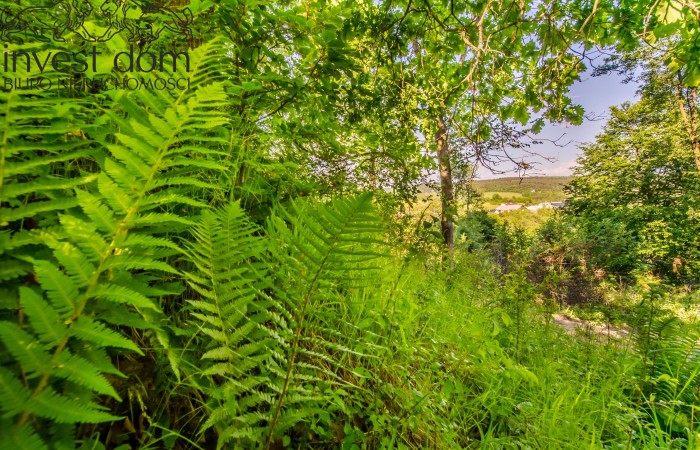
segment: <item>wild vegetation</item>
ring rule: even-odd
[[[693,2],[583,1],[317,1],[191,0],[148,4],[92,2],[1,2],[6,77],[31,80],[39,66],[45,82],[22,87],[7,81],[0,93],[0,449],[157,449],[339,448],[346,449],[569,448],[698,448],[700,444],[700,361],[698,291],[700,276],[700,148],[698,109],[700,11]],[[472,182],[475,165],[511,161],[522,171],[529,167],[508,155],[548,121],[581,122],[583,111],[566,95],[597,49],[612,55],[600,69],[642,77],[641,102],[616,108],[603,134],[584,148],[577,172],[566,188],[572,206],[527,230],[488,215]],[[135,76],[112,55],[136,48],[139,55],[185,52],[189,61],[138,74],[144,80],[187,79],[187,88],[100,88],[94,79]],[[583,330],[573,336],[554,321],[552,313],[563,311],[630,330],[622,339]],[[87,55],[98,45],[110,64],[68,64],[55,54]],[[432,214],[419,204],[419,190],[433,180],[441,202]]]

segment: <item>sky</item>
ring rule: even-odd
[[[526,176],[562,176],[571,174],[571,167],[575,165],[575,161],[580,152],[577,146],[581,143],[594,141],[597,134],[601,132],[609,113],[609,107],[622,104],[626,101],[635,101],[638,85],[634,83],[622,84],[623,77],[613,74],[602,76],[592,77],[587,73],[581,76],[581,80],[576,82],[569,92],[573,102],[584,106],[586,116],[600,118],[593,121],[585,119],[582,125],[576,126],[561,124],[548,124],[537,137],[543,139],[558,140],[556,144],[546,141],[541,144],[531,146],[530,150],[544,156],[557,159],[553,162],[549,162],[541,158],[533,157],[525,160],[529,162],[535,162],[535,171],[528,171]],[[504,174],[494,174],[485,168],[479,168],[478,173],[478,179],[488,179],[517,176],[517,173],[511,172]],[[495,168],[500,171],[512,170],[513,164],[509,162],[505,162]]]

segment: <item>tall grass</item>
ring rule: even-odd
[[[342,448],[535,448],[541,449],[622,448],[647,448],[651,445],[672,445],[662,429],[650,435],[649,418],[659,410],[646,411],[636,396],[642,360],[637,349],[623,342],[601,340],[596,336],[571,336],[546,319],[547,311],[532,301],[533,287],[516,274],[503,281],[495,277],[491,266],[482,255],[462,255],[453,273],[448,274],[432,269],[425,261],[395,262],[385,270],[383,289],[371,298],[349,296],[344,303],[347,321],[365,315],[367,309],[373,310],[375,320],[358,323],[360,328],[370,327],[384,348],[376,353],[376,358],[354,367],[355,383],[363,389],[352,395],[338,394],[337,443]],[[347,359],[344,363],[350,366],[359,362]]]

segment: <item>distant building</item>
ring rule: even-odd
[[[555,208],[561,208],[565,206],[565,202],[543,202],[536,205],[528,206],[527,209],[534,212],[538,211],[541,209],[545,208],[550,209]]]
[[[495,213],[498,214],[505,212],[515,211],[518,210],[525,209],[524,205],[517,203],[508,202],[502,204],[495,209]]]

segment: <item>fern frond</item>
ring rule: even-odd
[[[81,339],[98,345],[102,347],[112,347],[121,348],[133,351],[142,355],[144,353],[134,343],[121,335],[121,334],[106,327],[100,323],[91,319],[86,316],[82,316],[74,323],[71,329],[71,334]]]
[[[50,344],[59,342],[66,332],[66,327],[61,321],[58,312],[49,306],[49,305],[42,297],[32,290],[28,288],[22,287],[20,293],[21,304],[40,340]]]
[[[0,404],[0,410],[3,414],[3,416],[11,416],[19,412],[23,409],[24,405],[29,398],[31,393],[27,390],[11,371],[3,367],[0,367],[0,394],[3,400]]]
[[[50,372],[51,368],[51,355],[43,350],[43,346],[31,335],[15,324],[10,322],[0,322],[0,339],[13,357],[31,377],[41,375]]]
[[[273,255],[280,267],[279,279],[283,280],[277,291],[287,305],[293,318],[289,325],[294,329],[285,361],[286,366],[282,388],[274,408],[267,436],[267,449],[271,444],[274,436],[283,432],[304,417],[298,404],[306,402],[312,405],[319,398],[301,384],[319,385],[327,382],[318,377],[318,373],[330,373],[318,365],[308,361],[317,361],[334,366],[338,365],[331,353],[315,352],[309,347],[324,341],[312,337],[317,332],[323,332],[323,328],[315,325],[323,291],[361,286],[377,268],[370,263],[382,254],[374,248],[381,244],[379,220],[373,207],[371,194],[362,194],[353,198],[336,200],[324,205],[309,203],[294,203],[291,209],[283,211],[279,217],[273,217],[270,222],[272,238],[278,244],[272,247]],[[340,354],[353,352],[340,343],[328,344],[323,345],[330,347]],[[328,342],[338,335],[330,334]]]
[[[92,363],[76,355],[71,355],[68,351],[64,351],[55,361],[57,365],[54,376],[68,380],[100,394],[108,395],[117,400],[122,401],[120,397],[108,381]]]
[[[47,387],[37,395],[33,396],[27,403],[27,408],[38,417],[42,417],[60,423],[98,423],[108,421],[120,420],[120,417],[102,411],[99,406],[93,403],[87,403],[66,397],[54,391],[51,387]]]
[[[64,315],[68,314],[76,308],[75,301],[78,297],[79,288],[73,282],[70,278],[48,261],[44,260],[38,260],[33,263],[39,283],[59,315]]]
[[[237,423],[237,433],[224,432],[220,434],[219,447],[230,439],[240,439],[249,443],[254,442],[263,434],[265,416],[253,415],[245,406],[253,407],[270,400],[270,394],[264,393],[271,381],[262,376],[250,377],[251,373],[261,372],[271,356],[269,343],[273,341],[265,324],[267,316],[256,302],[268,285],[265,281],[267,274],[255,261],[261,257],[265,249],[263,241],[254,235],[255,230],[249,223],[241,207],[235,202],[214,212],[205,214],[192,231],[197,242],[190,248],[188,255],[197,272],[188,275],[192,288],[201,295],[201,299],[189,301],[201,332],[212,340],[201,358],[213,362],[203,366],[202,375],[222,377],[225,381],[223,388],[214,398],[222,405],[214,408],[209,418],[202,427],[202,431],[214,425]]]
[[[54,430],[72,430],[55,424],[94,423],[119,419],[93,401],[98,394],[120,399],[118,393],[103,374],[123,375],[115,369],[106,350],[111,347],[143,354],[142,350],[115,327],[148,329],[155,345],[168,346],[168,337],[159,325],[165,322],[158,298],[179,293],[162,274],[174,277],[181,275],[171,264],[172,256],[184,253],[174,236],[187,229],[209,204],[208,196],[221,187],[208,180],[221,177],[228,166],[222,149],[229,142],[226,115],[227,95],[223,83],[212,83],[195,71],[193,89],[175,94],[167,91],[108,91],[100,98],[106,105],[87,99],[63,99],[59,91],[24,92],[20,90],[0,93],[2,110],[0,161],[0,223],[13,231],[0,233],[0,270],[14,300],[6,303],[23,308],[28,320],[0,321],[0,351],[9,355],[3,362],[3,390],[21,387],[5,413],[1,426],[9,431],[10,439],[41,443],[27,424],[41,424],[38,434],[48,438]],[[222,44],[213,40],[190,54],[195,69],[207,72]],[[19,277],[32,274],[29,287],[22,287]],[[171,357],[172,369],[177,373],[177,361]]]
[[[61,74],[52,71],[41,75],[51,82],[51,88],[34,90],[14,89],[0,91],[0,225],[19,233],[40,222],[47,226],[56,223],[56,213],[74,208],[78,203],[73,190],[86,185],[95,180],[95,174],[83,172],[66,162],[84,162],[85,166],[94,166],[94,158],[102,150],[84,136],[82,129],[94,119],[95,109],[84,107],[84,103],[79,99],[68,97],[58,86],[58,78]],[[39,241],[25,241],[15,243],[13,252],[0,255],[0,265],[15,262],[23,256],[35,252]],[[46,44],[15,44],[7,42],[7,51],[35,52],[40,59],[50,56],[51,50],[41,48]],[[17,264],[17,270],[5,274],[5,280],[9,281],[25,275],[31,271],[31,267],[23,264]],[[16,77],[32,77],[20,63],[17,68]],[[19,295],[15,289],[12,295]]]
[[[3,438],[0,442],[0,450],[48,450],[47,446],[37,434],[33,427],[29,425],[25,425],[17,433],[10,433],[8,429],[3,435]]]

